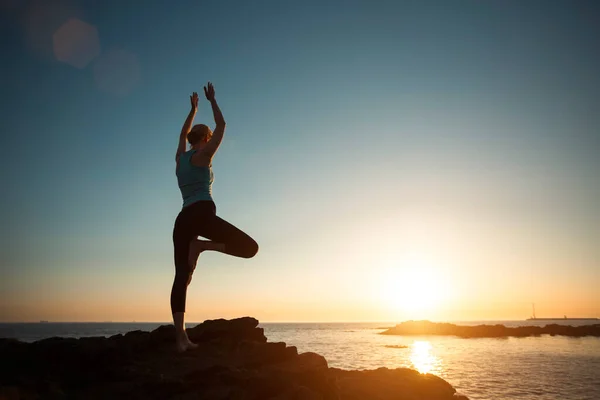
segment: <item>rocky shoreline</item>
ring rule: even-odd
[[[600,324],[578,326],[574,326],[551,324],[541,327],[537,326],[513,327],[507,327],[503,325],[489,325],[463,326],[447,323],[436,323],[428,321],[407,321],[390,328],[381,328],[386,330],[379,334],[408,336],[415,335],[434,335],[457,336],[463,338],[482,338],[505,337],[523,337],[547,335],[556,335],[574,337],[578,337],[591,336],[600,337]]]
[[[0,400],[56,399],[204,399],[277,400],[292,399],[305,400],[330,399],[351,400],[385,399],[410,400],[466,400],[465,396],[459,395],[451,385],[439,377],[405,368],[352,371],[330,368],[323,357],[314,353],[298,353],[296,348],[284,343],[269,343],[255,318],[246,317],[232,320],[210,320],[187,330],[191,340],[199,344],[198,349],[179,354],[174,351],[174,326],[165,324],[151,332],[133,331],[123,335],[75,339],[65,338],[53,338],[27,343],[11,339],[0,339]]]

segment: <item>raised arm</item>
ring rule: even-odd
[[[180,134],[179,142],[176,155],[176,160],[178,160],[181,154],[185,153],[187,146],[187,135],[190,131],[193,124],[194,118],[197,112],[198,106],[198,94],[194,91],[192,96],[190,96],[191,109],[185,121]]]
[[[218,105],[215,98],[215,93],[213,85],[209,81],[208,85],[208,89],[205,85],[204,89],[207,100],[211,103],[212,108],[216,127],[213,132],[212,138],[209,141],[203,151],[203,153],[210,157],[214,155],[218,149],[222,141],[224,135],[226,124],[224,118]]]

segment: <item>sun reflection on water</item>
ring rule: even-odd
[[[439,358],[431,353],[432,346],[429,341],[414,341],[411,347],[411,352],[410,359],[413,365],[413,368],[422,373],[439,373],[441,369],[441,363]]]

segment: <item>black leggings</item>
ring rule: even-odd
[[[186,295],[188,282],[192,269],[188,261],[190,242],[200,236],[218,243],[224,243],[225,249],[221,252],[238,257],[251,258],[258,252],[258,245],[252,238],[242,231],[216,215],[216,207],[213,201],[199,201],[182,209],[175,222],[173,231],[174,257],[176,272],[171,294],[171,312],[185,312]]]

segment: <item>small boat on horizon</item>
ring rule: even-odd
[[[528,321],[561,321],[567,320],[572,321],[572,320],[581,321],[592,321],[599,320],[598,318],[592,317],[570,318],[568,318],[565,314],[562,318],[558,317],[552,317],[548,318],[542,317],[536,317],[535,310],[535,306],[536,305],[532,304],[533,308],[533,315],[529,318],[525,319]]]

